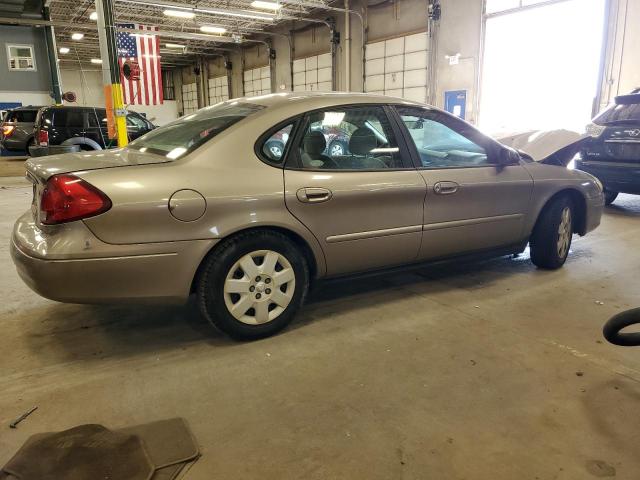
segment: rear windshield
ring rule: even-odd
[[[5,121],[9,122],[20,123],[35,123],[36,118],[38,110],[14,110],[8,112]]]
[[[636,104],[628,100],[623,104],[619,104],[609,108],[603,112],[594,119],[594,123],[601,125],[610,125],[630,123],[640,123],[640,94],[637,94],[638,99]],[[630,95],[625,97],[631,97]]]
[[[265,107],[249,103],[240,103],[235,102],[227,102],[204,108],[195,113],[183,117],[167,125],[157,128],[129,144],[130,148],[165,156],[172,160],[179,158],[194,150],[207,141],[234,124]]]

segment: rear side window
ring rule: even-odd
[[[36,118],[38,110],[15,110],[7,113],[6,122],[22,123],[35,123]]]
[[[69,127],[80,128],[84,126],[83,119],[83,112],[79,110],[71,109],[60,109],[55,111],[54,116],[54,124],[59,127]]]
[[[263,159],[273,164],[280,165],[283,160],[286,147],[289,143],[293,131],[294,123],[296,122],[292,122],[274,132],[267,134],[266,138],[260,149]]]

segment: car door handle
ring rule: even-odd
[[[319,203],[327,201],[331,199],[332,193],[329,189],[317,187],[307,187],[299,189],[296,194],[299,201],[305,203]]]
[[[441,195],[447,195],[456,193],[459,189],[459,185],[455,182],[449,181],[442,181],[434,184],[433,189],[434,193]]]

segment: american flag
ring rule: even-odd
[[[137,24],[117,24],[120,28],[132,29],[132,32],[117,31],[117,45],[123,95],[125,104],[152,105],[163,104],[163,96],[158,35],[151,33],[158,28]],[[137,61],[140,69],[140,76],[139,80],[126,79],[122,73],[122,66],[128,60]]]

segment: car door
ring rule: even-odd
[[[89,139],[98,144],[101,148],[105,148],[105,144],[108,139],[102,135],[103,134],[100,123],[100,117],[105,114],[103,109],[93,108],[85,109],[85,113],[87,118],[87,125],[85,129],[85,138]]]
[[[411,163],[409,154],[400,137],[399,127],[390,121],[386,107],[379,105],[363,105],[359,106],[333,107],[311,112],[302,120],[292,146],[287,155],[284,173],[286,206],[316,237],[324,250],[329,276],[410,262],[417,258],[421,237],[423,204],[426,188],[424,180]],[[327,156],[327,140],[323,127],[337,127],[348,133],[348,155]]]
[[[397,106],[396,110],[400,124],[405,128],[404,133],[413,150],[414,159],[427,186],[424,208],[423,237],[419,255],[419,259],[431,259],[518,244],[525,239],[524,222],[533,189],[533,179],[515,156],[513,163],[507,164],[499,159],[506,152],[498,143],[485,136],[466,122],[443,112],[417,107]]]

